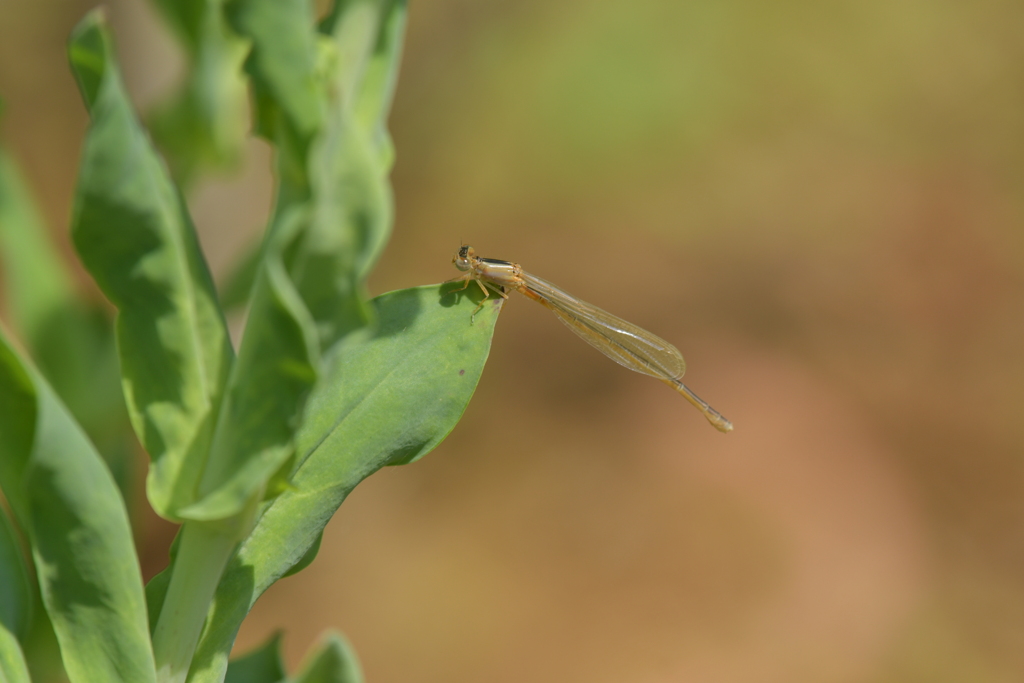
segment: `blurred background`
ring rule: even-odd
[[[407,43],[393,114],[397,216],[393,239],[370,283],[374,293],[448,279],[460,240],[489,257],[506,259],[676,343],[690,364],[686,382],[736,424],[726,437],[660,383],[627,371],[590,349],[541,307],[515,295],[505,307],[477,395],[450,438],[421,462],[380,472],[356,489],[328,528],[319,557],[309,569],[274,586],[259,602],[239,635],[236,652],[253,647],[281,628],[292,667],[323,630],[338,627],[353,641],[371,683],[548,681],[761,683],[1024,681],[1024,40],[1024,5],[1010,2],[939,3],[920,0],[833,2],[436,0],[411,3]],[[64,56],[65,38],[91,2],[4,0],[0,5],[0,141],[22,165],[61,250],[73,259],[66,232],[77,161],[86,118]],[[189,198],[214,273],[222,279],[262,228],[272,202],[268,149],[253,141],[237,174],[202,181]],[[181,53],[149,4],[136,0],[108,2],[129,89],[143,112],[173,87],[182,67]],[[173,529],[139,509],[138,541],[147,578],[163,568]]]

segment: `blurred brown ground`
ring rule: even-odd
[[[869,0],[853,3],[435,1],[412,3],[408,41],[392,122],[399,159],[394,174],[398,216],[393,239],[371,283],[375,292],[447,279],[460,238],[487,256],[507,259],[675,342],[690,362],[687,383],[736,423],[736,432],[724,437],[659,383],[624,370],[592,351],[541,308],[517,296],[506,305],[478,394],[451,437],[419,464],[380,472],[357,489],[327,530],[319,558],[309,569],[276,585],[257,605],[237,640],[241,652],[282,628],[291,666],[325,628],[341,628],[355,644],[371,683],[558,681],[756,683],[1024,681],[1024,149],[1024,4],[986,0],[974,3]],[[22,164],[62,245],[85,117],[65,62],[63,42],[87,3],[10,0],[0,6],[0,92],[8,105],[1,138]],[[264,219],[270,200],[266,149],[255,143],[240,177],[207,182],[191,200],[214,270],[221,276]],[[147,4],[118,0],[110,8],[131,90],[144,109],[172,84],[181,60]],[[164,564],[168,529],[154,522],[140,532],[147,576]]]

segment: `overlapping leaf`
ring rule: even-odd
[[[73,239],[83,262],[118,312],[116,328],[124,392],[132,424],[152,460],[147,486],[150,502],[160,514],[174,519],[193,499],[205,462],[232,356],[227,330],[188,213],[163,164],[138,121],[125,94],[101,13],[93,12],[76,28],[69,45],[70,63],[92,117],[82,156],[72,224]]]
[[[499,306],[487,304],[471,325],[470,316],[480,295],[472,289],[469,296],[433,286],[393,292],[373,300],[378,325],[373,335],[350,335],[330,350],[323,375],[310,396],[297,437],[297,457],[290,488],[267,503],[252,532],[225,571],[188,680],[194,683],[212,683],[220,680],[238,627],[258,596],[295,565],[308,559],[329,519],[355,485],[384,465],[407,463],[430,451],[452,430],[464,411],[480,377],[488,353]]]
[[[73,683],[96,681],[142,683],[155,680],[155,669],[149,641],[142,583],[125,507],[110,473],[88,439],[40,376],[17,356],[4,335],[0,336],[0,485],[31,545],[36,572],[47,610],[60,644],[65,667]]]

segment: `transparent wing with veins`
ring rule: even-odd
[[[664,380],[678,380],[685,373],[685,363],[681,354],[673,345],[650,332],[579,299],[550,283],[523,271],[521,292],[548,308],[574,332],[592,346],[621,365],[634,371]]]

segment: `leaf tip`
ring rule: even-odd
[[[105,73],[110,52],[110,40],[107,25],[106,9],[101,7],[88,12],[72,31],[68,43],[68,57],[72,71],[87,107],[91,109]]]

